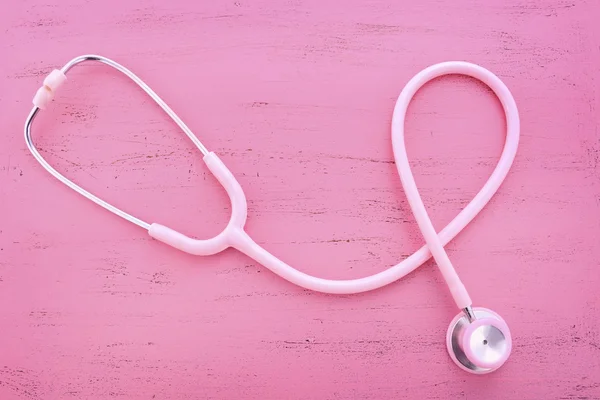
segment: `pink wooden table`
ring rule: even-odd
[[[598,1],[529,0],[459,1],[147,1],[6,1],[0,21],[0,399],[514,399],[600,399],[600,180],[600,33]],[[139,74],[174,108],[210,149],[216,151],[237,175],[249,198],[248,230],[260,244],[303,271],[329,278],[352,278],[372,274],[400,261],[424,243],[404,197],[393,161],[389,126],[395,98],[411,76],[434,62],[458,59],[479,63],[499,75],[511,89],[521,112],[522,134],[519,154],[505,184],[480,216],[447,247],[476,304],[497,310],[509,321],[514,338],[513,356],[498,372],[483,377],[466,374],[453,365],[445,350],[444,333],[456,310],[432,261],[405,279],[380,290],[355,296],[329,296],[298,289],[233,250],[207,259],[186,255],[149,238],[145,232],[76,195],[47,174],[27,152],[21,131],[34,94],[45,74],[77,55],[95,52],[117,60]],[[35,121],[34,135],[43,153],[60,171],[97,194],[145,220],[162,223],[203,239],[221,231],[229,217],[229,203],[192,145],[140,90],[107,66],[89,65],[74,69],[55,103]],[[409,111],[407,143],[418,185],[439,230],[473,197],[493,169],[504,141],[504,120],[499,103],[487,88],[471,79],[448,76],[420,90]]]

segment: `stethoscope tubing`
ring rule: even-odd
[[[426,243],[413,254],[399,263],[381,272],[362,278],[346,280],[335,280],[319,278],[297,270],[273,255],[253,240],[244,230],[247,214],[246,200],[243,190],[233,175],[215,153],[209,151],[183,122],[159,96],[137,76],[121,65],[103,56],[89,55],[74,58],[60,70],[64,75],[74,66],[85,61],[98,61],[114,68],[128,76],[164,110],[192,141],[204,156],[204,161],[228,193],[232,204],[232,216],[225,230],[214,238],[205,240],[192,239],[164,226],[145,222],[115,207],[89,192],[65,177],[52,167],[41,155],[34,144],[31,133],[32,124],[40,108],[34,105],[25,123],[25,137],[28,148],[36,159],[49,173],[75,191],[115,214],[149,231],[151,236],[181,250],[200,255],[214,254],[227,248],[234,247],[284,279],[301,287],[319,292],[335,294],[349,294],[365,292],[386,286],[412,272],[433,256],[449,288],[457,307],[469,315],[472,301],[443,247],[468,225],[490,200],[506,177],[515,157],[519,140],[519,116],[514,98],[504,83],[496,76],[485,68],[467,62],[455,61],[439,63],[426,68],[411,79],[400,93],[395,106],[392,119],[392,142],[396,166],[409,203]],[[488,180],[469,204],[440,232],[436,232],[423,203],[410,168],[404,137],[404,124],[408,106],[415,93],[428,81],[445,74],[462,74],[478,79],[490,87],[501,102],[506,118],[507,132],[505,144],[498,163]]]

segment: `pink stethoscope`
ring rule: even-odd
[[[504,180],[512,164],[518,147],[520,124],[516,104],[509,90],[497,76],[480,66],[465,62],[445,62],[433,65],[420,72],[409,81],[397,99],[392,118],[392,142],[396,166],[413,213],[427,244],[398,264],[372,276],[349,280],[329,280],[308,275],[288,265],[257,244],[244,230],[247,214],[246,197],[238,181],[215,153],[209,151],[161,98],[133,73],[121,65],[105,57],[93,55],[75,57],[59,70],[53,70],[45,79],[33,100],[34,106],[25,123],[25,139],[30,152],[48,172],[75,191],[115,214],[147,230],[152,237],[182,251],[196,255],[212,255],[231,247],[240,251],[288,281],[307,289],[330,294],[350,294],[364,292],[383,287],[407,275],[433,256],[444,278],[456,305],[461,311],[451,322],[447,331],[446,342],[450,358],[463,370],[477,374],[489,373],[503,365],[511,352],[512,342],[510,331],[505,321],[496,313],[488,309],[472,306],[472,301],[443,247],[468,225],[488,202]],[[66,73],[75,65],[87,61],[98,61],[119,70],[135,82],[171,117],[202,153],[204,162],[226,191],[230,199],[232,212],[230,220],[225,229],[215,237],[205,240],[193,239],[165,226],[155,223],[149,224],[111,205],[85,190],[60,174],[40,155],[31,138],[31,125],[39,110],[44,109],[53,98],[57,90],[66,80]],[[498,97],[504,109],[507,127],[506,141],[499,161],[489,179],[469,204],[438,234],[435,230],[423,203],[410,168],[404,140],[404,126],[407,109],[412,97],[426,82],[445,74],[461,74],[477,78],[490,87]]]

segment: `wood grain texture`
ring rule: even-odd
[[[388,1],[141,1],[30,0],[6,3],[0,20],[0,399],[389,399],[600,399],[600,247],[600,118],[600,3],[594,0]],[[456,311],[435,265],[430,262],[401,281],[374,292],[352,296],[326,296],[294,287],[234,251],[207,258],[188,256],[150,239],[145,232],[84,200],[49,176],[27,152],[21,130],[33,95],[47,72],[86,52],[102,54],[128,66],[158,92],[209,147],[219,153],[243,185],[249,200],[248,232],[269,250],[303,271],[328,278],[362,277],[393,265],[423,245],[406,201],[393,162],[389,128],[394,100],[410,77],[433,62],[460,59],[482,64],[500,76],[514,93],[521,114],[522,136],[518,157],[505,183],[481,215],[447,247],[476,304],[494,309],[506,317],[515,339],[512,358],[496,373],[481,378],[463,373],[448,359],[444,344],[445,330]],[[200,154],[157,107],[123,76],[104,66],[88,65],[74,69],[55,103],[35,121],[34,136],[43,153],[60,171],[95,193],[147,221],[163,223],[196,237],[209,237],[223,229],[230,213],[226,196],[201,161]],[[470,200],[490,174],[501,151],[505,127],[500,105],[487,88],[470,79],[449,77],[432,82],[417,94],[407,118],[407,146],[419,187],[437,228],[443,227]]]

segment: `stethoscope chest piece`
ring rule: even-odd
[[[490,373],[501,367],[509,356],[512,348],[512,341],[509,329],[505,321],[497,313],[485,308],[473,308],[475,319],[470,321],[464,313],[457,315],[452,321],[447,332],[447,349],[452,360],[462,369],[471,373],[480,374]]]

